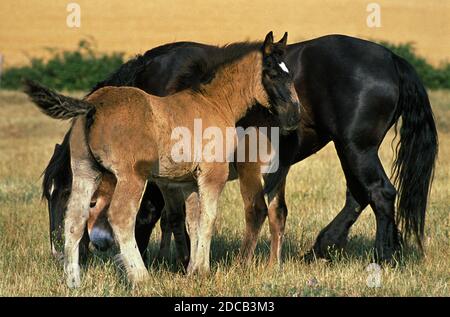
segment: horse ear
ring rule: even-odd
[[[274,42],[273,36],[273,32],[271,31],[266,35],[263,46],[263,51],[265,55],[269,55],[272,53],[273,49],[273,40]]]
[[[287,46],[287,44],[288,32],[285,32],[283,38],[277,43],[280,44],[285,47]]]

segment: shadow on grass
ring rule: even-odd
[[[359,260],[371,262],[375,262],[375,258],[374,239],[366,236],[358,235],[350,237],[344,250],[336,251],[336,255],[332,256],[331,262],[336,262],[348,260]],[[405,245],[394,257],[394,264],[399,268],[412,264],[418,264],[423,258],[420,251],[416,246],[410,245]]]
[[[374,240],[368,237],[360,235],[356,235],[350,237],[348,242],[344,250],[337,250],[330,252],[330,258],[329,265],[340,264],[349,261],[367,261],[367,263],[373,262],[374,256]],[[211,266],[213,271],[219,265],[225,269],[229,268],[234,264],[239,261],[239,251],[241,242],[241,238],[225,234],[218,234],[213,237],[211,247]],[[173,273],[184,274],[184,267],[178,261],[174,244],[172,241],[170,256],[168,260],[158,261],[159,241],[151,240],[147,249],[146,261],[148,269],[154,271],[167,271]],[[301,241],[294,239],[286,239],[283,245],[282,261],[301,261],[304,254],[305,249],[301,248]],[[423,258],[417,248],[413,246],[408,246],[403,249],[401,256],[397,256],[395,260],[397,267],[401,268],[411,264],[415,264],[421,261]],[[93,266],[110,264],[114,257],[118,252],[118,248],[114,248],[106,252],[96,252],[94,256],[90,256],[84,266]],[[260,238],[256,246],[254,260],[255,263],[268,263],[270,254],[270,239],[264,238]],[[125,273],[116,265],[119,276]]]

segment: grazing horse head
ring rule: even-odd
[[[92,198],[86,227],[91,245],[100,251],[106,251],[115,244],[114,235],[110,224],[108,221],[108,210],[116,185],[116,178],[109,172],[102,173],[102,179],[97,189]],[[147,190],[143,197],[136,221],[135,231],[139,249],[142,255],[145,252],[150,235],[157,222],[160,218],[164,205],[164,201],[160,192],[156,185],[151,183],[147,185]],[[152,199],[149,198],[150,191],[152,194]]]
[[[273,44],[273,35],[271,31],[266,37],[263,46],[263,74],[262,79],[264,87],[268,95],[271,106],[269,109],[278,116],[280,127],[283,134],[297,129],[300,121],[300,102],[294,87],[292,74],[286,65],[285,61],[287,38],[287,31],[279,42]]]
[[[104,251],[111,247],[114,243],[114,239],[112,230],[107,220],[107,212],[114,190],[116,183],[116,179],[112,174],[105,172],[102,177],[102,180],[92,198],[89,213],[89,217],[87,223],[87,229],[90,241],[95,248],[101,251]]]

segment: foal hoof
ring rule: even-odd
[[[132,287],[136,287],[136,286],[140,285],[146,281],[147,281],[149,275],[148,274],[147,270],[143,271],[139,270],[141,271],[133,272],[128,274],[128,279]]]
[[[80,272],[80,268],[78,264],[68,264],[70,265],[65,265],[66,283],[68,287],[72,289],[80,287],[81,283]]]
[[[66,282],[67,286],[71,289],[75,289],[80,287],[81,283],[81,281],[80,277],[72,276],[73,277],[68,277],[66,278]]]
[[[205,276],[210,274],[210,268],[208,267],[203,267],[196,265],[188,265],[187,272],[187,276],[192,276],[196,275],[201,276]]]

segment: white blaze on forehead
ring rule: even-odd
[[[289,71],[287,67],[284,62],[281,62],[279,65],[282,70],[287,73],[289,73]]]

